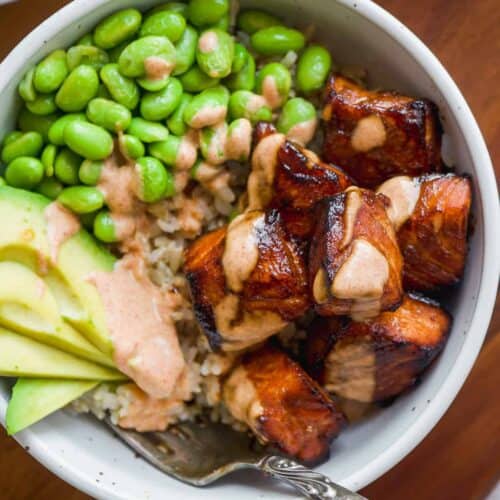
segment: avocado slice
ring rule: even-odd
[[[14,386],[6,415],[6,425],[8,434],[13,435],[41,420],[50,414],[62,408],[97,386],[99,382],[92,381],[37,379],[26,378],[18,380]]]
[[[48,287],[42,278],[23,265],[12,261],[0,262],[0,324],[16,332],[29,336],[34,339],[78,356],[107,366],[114,367],[112,359],[100,351],[84,337],[70,326],[61,320],[57,303]]]
[[[103,353],[111,355],[113,348],[111,339],[106,325],[104,307],[96,287],[88,281],[89,274],[96,271],[112,271],[116,259],[108,251],[104,249],[83,229],[61,245],[57,261],[54,266],[50,262],[51,251],[47,234],[48,225],[45,216],[45,210],[51,201],[41,195],[18,189],[2,186],[0,190],[0,219],[2,223],[0,234],[0,260],[18,262],[29,267],[43,278],[49,287],[58,305],[61,315]]]
[[[0,376],[19,377],[76,379],[100,381],[113,381],[126,380],[126,376],[115,370],[88,361],[35,341],[31,339],[0,327]]]

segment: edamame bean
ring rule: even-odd
[[[2,177],[0,177],[0,187],[3,186],[5,186],[7,184],[4,178]]]
[[[230,74],[234,57],[234,41],[231,35],[219,29],[211,29],[204,32],[199,38],[196,53],[196,59],[200,69],[212,78],[224,78]]]
[[[213,126],[207,127],[202,130],[200,134],[200,149],[203,157],[212,165],[220,165],[226,161],[226,147],[228,126],[226,122],[220,122]]]
[[[121,75],[117,64],[108,64],[102,68],[100,75],[103,82],[114,100],[120,104],[131,110],[135,109],[139,103],[140,95],[139,89],[133,80]]]
[[[170,116],[178,106],[182,97],[183,91],[182,85],[178,79],[173,77],[169,79],[166,87],[162,91],[151,93],[146,93],[141,100],[140,107],[141,114],[144,119],[152,121],[158,121],[163,120]]]
[[[105,209],[97,214],[94,220],[93,226],[93,230],[96,237],[101,241],[105,243],[113,243],[118,241],[118,238],[116,229],[115,224],[110,212]]]
[[[287,99],[291,88],[292,82],[290,71],[281,63],[269,63],[262,68],[257,75],[256,84],[257,93],[263,95],[272,109],[279,108]]]
[[[158,159],[167,165],[171,167],[175,166],[179,149],[181,144],[181,138],[176,136],[170,135],[166,140],[159,142],[153,143],[149,148],[149,152],[151,156]]]
[[[237,73],[243,69],[246,63],[249,54],[247,49],[240,43],[236,43],[234,46],[234,56],[232,65],[231,69],[231,73]]]
[[[92,33],[88,33],[84,35],[77,41],[76,45],[87,46],[93,46],[94,44],[93,36]]]
[[[229,101],[229,114],[232,119],[236,119],[245,118],[250,120],[254,124],[260,121],[272,121],[272,111],[263,97],[252,92],[244,90],[239,90],[232,94]]]
[[[48,144],[44,149],[41,156],[41,160],[44,167],[44,172],[46,177],[52,177],[54,174],[54,169],[55,161],[57,154],[58,150],[57,146],[52,144]]]
[[[113,137],[103,128],[88,122],[74,121],[66,125],[64,132],[64,140],[67,146],[76,153],[87,159],[94,160],[106,159],[113,152]]]
[[[255,88],[255,79],[256,65],[255,60],[252,55],[248,53],[247,59],[245,64],[243,68],[237,73],[231,75],[224,80],[225,85],[232,91],[242,90],[246,90],[250,91]]]
[[[225,150],[226,158],[229,160],[233,160],[241,162],[247,161],[250,155],[252,140],[252,126],[250,121],[244,117],[239,119],[235,120],[229,124],[227,132],[227,138]]]
[[[303,34],[297,30],[292,29],[281,26],[274,26],[262,29],[254,33],[251,37],[251,44],[254,50],[258,53],[266,56],[283,55],[290,51],[299,51],[305,46],[305,38]]]
[[[5,172],[5,179],[8,185],[18,188],[29,190],[33,189],[42,180],[44,172],[44,168],[40,160],[36,158],[27,156],[21,156],[9,163]]]
[[[93,67],[86,65],[82,65],[75,68],[68,76],[60,88],[56,96],[56,103],[59,108],[66,112],[75,112],[83,110],[91,99],[96,96],[99,86],[99,78],[96,71]]]
[[[180,136],[184,135],[187,131],[187,126],[184,120],[184,112],[186,107],[192,98],[191,94],[184,93],[181,98],[181,100],[177,108],[169,118],[167,122],[168,129],[175,135]]]
[[[43,116],[53,114],[57,109],[57,108],[53,94],[40,94],[32,101],[26,103],[26,107],[30,112],[34,114]]]
[[[142,14],[136,9],[126,9],[117,12],[100,22],[95,29],[94,34],[94,41],[97,46],[103,49],[111,49],[134,36],[139,30],[142,20]]]
[[[103,161],[84,160],[81,164],[78,174],[80,181],[84,184],[90,186],[96,186],[99,182],[104,165]]]
[[[98,93],[97,91],[96,97],[106,99],[112,100],[112,97],[107,88],[103,83],[99,84]]]
[[[202,128],[214,125],[224,120],[227,114],[227,110],[229,99],[229,92],[224,86],[218,86],[203,91],[194,97],[187,105],[184,114],[184,119],[187,125],[193,128]]]
[[[224,15],[220,20],[213,24],[208,27],[211,29],[218,29],[223,31],[228,32],[230,31],[230,27],[231,19],[229,14]]]
[[[166,10],[148,16],[142,25],[139,34],[140,37],[151,36],[165,36],[173,43],[177,42],[181,37],[186,27],[186,20],[181,14],[171,10]]]
[[[145,120],[139,117],[134,117],[132,120],[130,125],[127,130],[127,133],[137,138],[141,141],[147,143],[151,143],[165,140],[169,136],[169,131],[164,125],[150,121]]]
[[[321,46],[317,45],[312,45],[307,47],[298,60],[296,80],[298,90],[307,94],[313,92],[321,90],[323,87],[330,71],[332,65],[331,56],[328,50]]]
[[[314,105],[302,98],[293,98],[286,103],[283,108],[277,124],[278,131],[289,136],[290,139],[295,141],[302,145],[306,145],[313,137],[316,130],[317,120],[317,114]]]
[[[5,136],[3,140],[3,147],[4,147],[18,139],[23,136],[23,132],[19,131],[12,131]]]
[[[130,43],[133,39],[131,39],[126,41],[107,51],[109,57],[110,63],[117,63],[121,54],[123,51]]]
[[[68,69],[66,57],[66,52],[63,50],[56,50],[49,55],[37,65],[33,81],[35,89],[39,92],[44,93],[51,93],[56,91],[62,85],[68,74]]]
[[[197,66],[193,66],[192,68],[180,76],[180,81],[185,91],[195,93],[214,87],[218,85],[220,80],[216,79],[210,77],[205,73]]]
[[[64,130],[68,124],[74,121],[81,121],[86,122],[87,120],[85,113],[71,113],[63,116],[54,122],[50,128],[48,132],[48,138],[51,143],[58,146],[62,146],[65,144],[64,139]]]
[[[148,17],[155,14],[159,12],[168,11],[173,11],[178,13],[186,17],[187,15],[188,5],[185,3],[172,1],[174,2],[169,2],[165,4],[160,5],[150,10],[145,16]]]
[[[190,0],[188,8],[188,17],[191,23],[198,27],[212,25],[216,23],[229,12],[229,0]]]
[[[166,75],[159,79],[155,79],[145,78],[137,79],[138,85],[147,91],[152,92],[158,92],[164,89],[167,85],[171,76]]]
[[[69,49],[67,53],[67,64],[70,71],[81,65],[87,65],[91,66],[98,71],[109,62],[109,57],[107,53],[97,47],[89,45],[77,45]]]
[[[43,147],[43,137],[37,132],[28,132],[22,134],[22,135],[11,141],[2,148],[1,159],[4,164],[10,164],[15,159],[19,157],[38,157]]]
[[[82,158],[68,148],[63,148],[58,154],[54,166],[54,171],[55,177],[65,184],[70,185],[75,185],[79,183],[79,176],[78,178],[79,167],[82,162]]]
[[[126,134],[121,134],[119,137],[119,147],[122,154],[126,158],[134,160],[139,158],[145,155],[145,147],[143,143],[136,137],[132,135]]]
[[[126,130],[129,126],[132,118],[130,111],[125,107],[111,100],[96,98],[90,101],[87,108],[87,117],[89,121],[106,129],[112,132],[117,132]]]
[[[198,33],[191,25],[187,25],[181,37],[178,41],[175,47],[176,49],[176,65],[173,73],[175,76],[183,74],[193,65],[196,57],[196,50],[198,42]]]
[[[61,182],[54,178],[46,178],[41,181],[41,183],[36,187],[36,191],[49,199],[54,200],[59,196],[64,187]]]
[[[260,10],[250,9],[241,12],[238,16],[237,21],[237,27],[241,30],[251,35],[260,30],[274,26],[281,26],[283,23],[276,17],[266,12]]]
[[[35,131],[41,134],[45,142],[48,140],[48,133],[52,125],[59,119],[60,115],[56,113],[54,114],[42,116],[43,115],[35,115],[25,108],[23,108],[19,114],[18,123],[19,128],[24,132]]]
[[[74,187],[64,188],[57,198],[58,202],[75,213],[80,214],[87,214],[101,209],[104,204],[104,196],[101,191],[94,187],[86,186],[72,186]]]
[[[137,195],[139,199],[147,203],[153,203],[159,201],[164,198],[170,185],[169,179],[172,175],[168,172],[162,163],[158,159],[151,157],[142,157],[136,161],[136,172],[138,175],[138,184]]]
[[[25,102],[31,102],[35,100],[37,96],[33,81],[34,80],[35,70],[37,68],[31,68],[25,75],[21,81],[18,88],[18,92],[19,94]]]
[[[171,41],[167,38],[162,36],[147,36],[131,42],[122,52],[118,60],[119,70],[122,75],[129,77],[142,77],[146,75],[152,77],[158,77],[164,74],[170,74],[175,66],[176,56],[175,48]]]

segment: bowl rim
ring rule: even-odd
[[[414,424],[410,427],[381,454],[362,468],[342,481],[342,485],[358,491],[380,477],[399,462],[419,444],[437,423],[450,406],[466,379],[479,352],[486,334],[495,302],[500,265],[496,258],[500,253],[500,239],[496,236],[494,228],[500,227],[500,218],[497,186],[492,164],[486,145],[477,123],[468,105],[454,81],[435,55],[414,33],[391,14],[371,0],[329,0],[341,4],[380,28],[403,48],[420,66],[439,89],[446,89],[445,97],[465,138],[466,143],[479,175],[475,177],[481,195],[479,200],[484,221],[484,242],[480,285],[468,331],[475,331],[474,335],[467,335],[456,360],[442,386]],[[75,0],[60,9],[30,32],[10,53],[0,65],[0,91],[10,82],[8,75],[16,73],[23,67],[24,61],[49,39],[75,20],[111,0]],[[49,449],[46,443],[33,430],[29,429],[16,436],[16,440],[36,459],[60,478],[91,495],[98,498],[104,491],[80,470],[68,464]],[[6,403],[0,399],[0,423],[5,424]],[[123,498],[115,494],[114,498]]]

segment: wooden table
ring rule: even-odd
[[[498,392],[500,381],[500,310],[498,302],[485,345],[463,389],[445,416],[427,438],[397,466],[362,492],[367,497],[380,500],[443,499],[471,500],[485,498],[500,478],[500,399]],[[500,175],[500,68],[498,57],[500,49],[500,12],[498,0],[378,0],[381,4],[411,28],[440,58],[462,90],[480,124],[496,166],[497,179]],[[0,432],[0,497],[4,500],[52,500],[56,499],[79,500],[88,498],[49,473],[11,439],[7,439],[2,428]],[[23,0],[15,4],[0,7],[0,60],[26,34],[42,20],[66,2],[62,0],[35,1]]]

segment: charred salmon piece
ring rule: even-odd
[[[314,381],[309,377],[303,369],[283,352],[269,345],[265,346],[243,356],[241,363],[232,373],[226,381],[223,388],[223,400],[234,418],[247,424],[257,435],[262,442],[270,444],[287,454],[309,464],[320,462],[328,457],[330,444],[334,438],[338,435],[345,423],[344,417],[328,394]]]
[[[383,92],[366,90],[349,79],[336,75],[331,75],[326,91],[326,101],[323,113],[325,125],[325,138],[322,158],[341,167],[361,186],[373,188],[389,178],[398,175],[417,176],[441,170],[441,126],[439,121],[437,107],[429,100],[412,98],[393,92]]]
[[[386,211],[389,201],[384,195],[378,195],[366,189],[351,187],[342,193],[326,199],[317,205],[317,223],[309,254],[309,282],[317,313],[324,316],[345,315],[360,321],[375,317],[382,311],[396,308],[402,300],[402,257],[397,243],[394,229]]]
[[[353,322],[343,323],[327,318],[319,318],[312,323],[308,333],[306,348],[306,363],[309,373],[330,392],[344,398],[365,403],[380,402],[394,397],[413,385],[421,374],[431,363],[442,350],[446,342],[451,324],[451,317],[434,302],[412,296],[406,296],[397,311],[385,311],[376,318],[362,323]]]
[[[439,287],[458,283],[463,273],[467,251],[467,232],[471,201],[471,184],[468,178],[452,174],[435,175],[413,179],[402,177],[393,178],[381,185],[377,191],[383,193],[391,199],[389,214],[397,230],[397,237],[404,260],[404,285],[407,290],[430,291]]]
[[[270,207],[280,210],[288,232],[295,237],[303,239],[310,236],[314,227],[313,211],[315,203],[326,197],[342,192],[352,184],[350,178],[339,168],[323,162],[315,153],[285,138],[282,134],[273,133],[273,128],[267,124],[257,124],[256,131],[257,143],[252,160],[252,171],[248,184],[248,196],[250,208],[260,209]]]
[[[226,227],[201,237],[187,250],[185,257],[185,271],[190,287],[196,317],[214,350],[219,349],[230,351],[239,350],[260,342],[282,329],[291,321],[303,315],[309,307],[307,276],[304,260],[298,247],[287,235],[277,211],[271,210],[266,212],[256,211],[246,212],[236,218]]]

